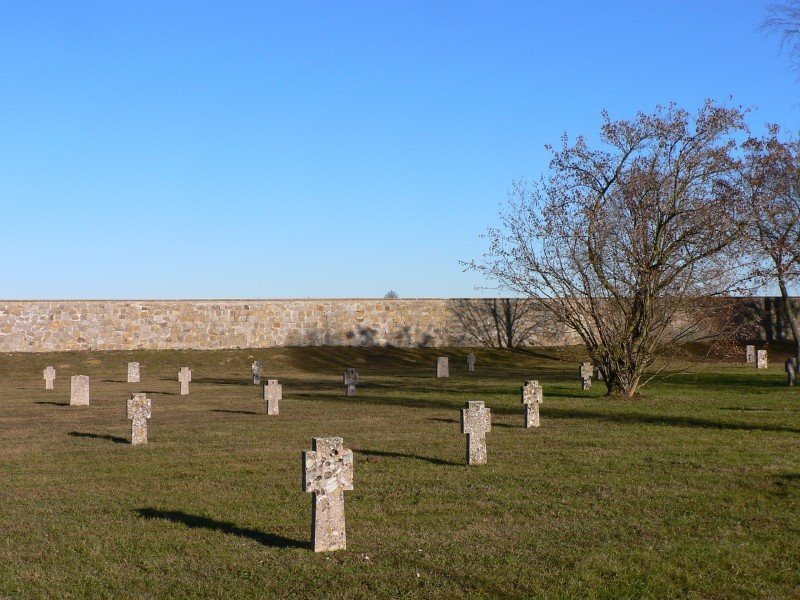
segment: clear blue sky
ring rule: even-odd
[[[485,282],[462,269],[457,261],[480,257],[486,245],[479,235],[498,220],[498,208],[514,179],[538,177],[547,167],[546,143],[557,143],[562,133],[596,135],[603,107],[618,119],[672,100],[693,111],[708,97],[759,108],[749,119],[756,132],[772,120],[795,132],[800,128],[800,84],[776,38],[758,31],[768,3],[757,0],[703,0],[544,2],[145,2],[25,2],[4,2],[0,14],[0,247],[0,298],[238,298],[378,296],[393,288],[403,297],[470,296]]]

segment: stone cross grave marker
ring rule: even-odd
[[[356,396],[356,387],[358,383],[359,379],[359,375],[357,369],[353,368],[349,368],[344,371],[343,378],[343,382],[346,388],[346,396]]]
[[[127,383],[140,383],[140,364],[137,362],[128,362],[127,369]]]
[[[468,371],[470,372],[474,372],[475,368],[475,357],[474,353],[468,353],[467,356],[467,361]]]
[[[345,516],[344,511],[344,491],[353,490],[353,452],[343,446],[343,439],[338,436],[312,439],[312,450],[303,452],[303,491],[312,493],[312,538],[314,552],[339,550],[346,548]]]
[[[461,429],[462,433],[467,434],[467,463],[470,465],[487,463],[486,433],[491,431],[491,410],[485,406],[483,401],[468,401],[466,407],[461,409]]]
[[[253,385],[260,385],[261,381],[262,363],[259,361],[253,361],[252,365]]]
[[[767,369],[768,365],[767,350],[765,349],[757,350],[756,357],[756,369]]]
[[[756,360],[755,345],[745,345],[745,364],[754,364]]]
[[[278,380],[273,380],[269,379],[267,385],[264,386],[264,399],[267,403],[267,415],[279,415],[279,403],[282,398],[282,385],[278,383]]]
[[[71,377],[71,385],[70,406],[88,406],[90,403],[90,381],[88,376],[84,375],[75,375]]]
[[[449,378],[449,361],[448,357],[437,357],[436,362],[436,372],[437,378]]]
[[[189,395],[189,382],[191,382],[191,369],[188,367],[182,367],[178,374],[178,378],[180,382],[181,386],[180,391],[180,395]]]
[[[588,362],[582,362],[580,369],[580,375],[582,383],[582,390],[589,390],[591,387],[591,380],[594,371],[592,363]]]
[[[785,370],[787,374],[788,382],[788,386],[793,386],[796,384],[796,380],[797,368],[795,357],[791,357],[786,360],[785,365]]]
[[[54,381],[56,376],[56,372],[54,366],[49,366],[44,369],[43,374],[44,379],[46,384],[46,390],[54,390]]]
[[[526,408],[526,428],[536,427],[540,427],[539,412],[539,406],[543,401],[543,393],[542,388],[536,380],[530,380],[525,382],[522,388],[522,402]]]
[[[132,425],[131,442],[132,445],[147,444],[147,419],[151,418],[151,400],[147,398],[145,393],[137,393],[127,400],[127,418],[131,420]]]

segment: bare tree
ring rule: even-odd
[[[535,303],[527,298],[493,298],[489,299],[457,299],[453,301],[452,311],[462,328],[477,341],[489,347],[501,347],[515,348],[529,341],[537,325],[532,315]]]
[[[780,128],[776,125],[770,125],[766,136],[759,138],[751,138],[744,144],[743,181],[747,208],[750,215],[746,248],[751,257],[751,274],[760,285],[777,282],[781,294],[784,314],[794,336],[796,360],[800,363],[800,329],[789,291],[790,287],[800,281],[800,140],[790,139],[783,141],[779,140]]]
[[[769,6],[767,15],[761,25],[763,31],[780,35],[781,39],[781,49],[787,51],[796,69],[800,67],[800,0],[789,0],[782,3],[774,4]]]
[[[537,184],[515,183],[501,216],[502,228],[489,230],[490,248],[481,261],[468,265],[499,282],[504,287],[537,300],[540,307],[579,335],[608,386],[608,395],[631,396],[664,367],[654,363],[686,342],[708,339],[720,333],[720,325],[711,322],[726,316],[724,303],[713,300],[727,295],[735,284],[737,269],[723,253],[740,234],[738,170],[735,135],[746,130],[742,109],[720,107],[709,100],[694,117],[673,105],[658,108],[651,114],[639,113],[633,121],[612,121],[605,112],[601,135],[603,149],[593,150],[582,136],[571,145],[564,135],[562,149],[554,150],[549,175]]]
[[[384,295],[384,299],[398,299],[399,297],[398,293],[394,290],[390,290]]]

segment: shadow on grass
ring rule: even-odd
[[[234,378],[199,378],[195,379],[193,378],[191,383],[202,384],[227,385],[249,386],[257,389],[258,386],[252,383],[252,379]]]
[[[446,466],[464,466],[463,463],[458,463],[442,459],[410,454],[394,452],[370,450],[354,450],[355,453],[366,456],[392,458],[403,458],[419,460],[431,463],[432,464]]]
[[[107,434],[98,434],[83,432],[72,431],[67,434],[73,437],[100,439],[110,441],[114,443],[121,444],[129,444],[130,442],[128,439],[120,437]]]
[[[252,411],[237,410],[219,409],[212,409],[211,412],[223,413],[238,414],[256,415],[263,414],[258,412]]]
[[[152,390],[145,390],[141,393],[156,395],[163,395],[174,396],[179,394],[175,392],[156,391]]]
[[[629,424],[633,423],[685,427],[693,427],[710,429],[756,431],[800,433],[800,429],[796,428],[777,425],[742,423],[735,423],[691,417],[668,415],[656,415],[640,413],[604,413],[589,411],[548,407],[541,409],[543,416],[558,418],[591,419],[619,423]]]
[[[718,410],[733,411],[763,412],[800,412],[800,409],[792,409],[786,408],[782,409],[768,408],[746,407],[722,407]]]
[[[101,381],[107,383],[127,383],[127,381],[126,380],[106,379],[105,379]]]
[[[69,402],[65,402],[43,401],[38,401],[34,404],[43,405],[64,406],[69,406]]]
[[[167,511],[150,508],[141,508],[134,511],[141,517],[147,519],[159,519],[183,524],[191,528],[202,528],[225,533],[253,540],[265,546],[280,548],[312,548],[310,543],[260,531],[253,529],[241,528],[232,523],[217,520],[197,515],[193,515],[180,511]]]

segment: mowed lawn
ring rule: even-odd
[[[800,389],[787,388],[779,355],[767,372],[732,364],[715,364],[650,388],[638,400],[606,400],[602,383],[583,393],[577,378],[578,358],[544,349],[519,352],[478,349],[476,373],[467,373],[465,350],[320,348],[282,348],[263,350],[0,354],[0,598],[322,597],[534,597],[615,598],[626,597],[800,597]],[[355,456],[354,490],[346,493],[347,551],[317,554],[311,551],[311,496],[301,489],[301,451],[310,449],[312,437],[340,435]],[[466,400],[484,400],[492,410],[493,426],[488,438],[489,465],[467,467],[458,413]],[[148,446],[132,447],[124,403],[131,393],[145,390],[153,403]],[[262,360],[266,378],[278,378],[284,387],[279,416],[267,417],[261,388],[251,384],[251,360]],[[525,430],[520,388],[525,379],[538,379],[545,389],[540,428]],[[77,373],[91,376],[91,407],[69,407],[69,377]],[[350,365],[360,369],[358,396],[345,398],[341,371]],[[194,369],[190,396],[180,396],[176,371],[184,365]],[[450,355],[450,379],[435,379],[435,356]],[[142,362],[142,384],[126,384],[126,362]],[[57,368],[56,390],[46,392],[41,370],[51,364]]]

